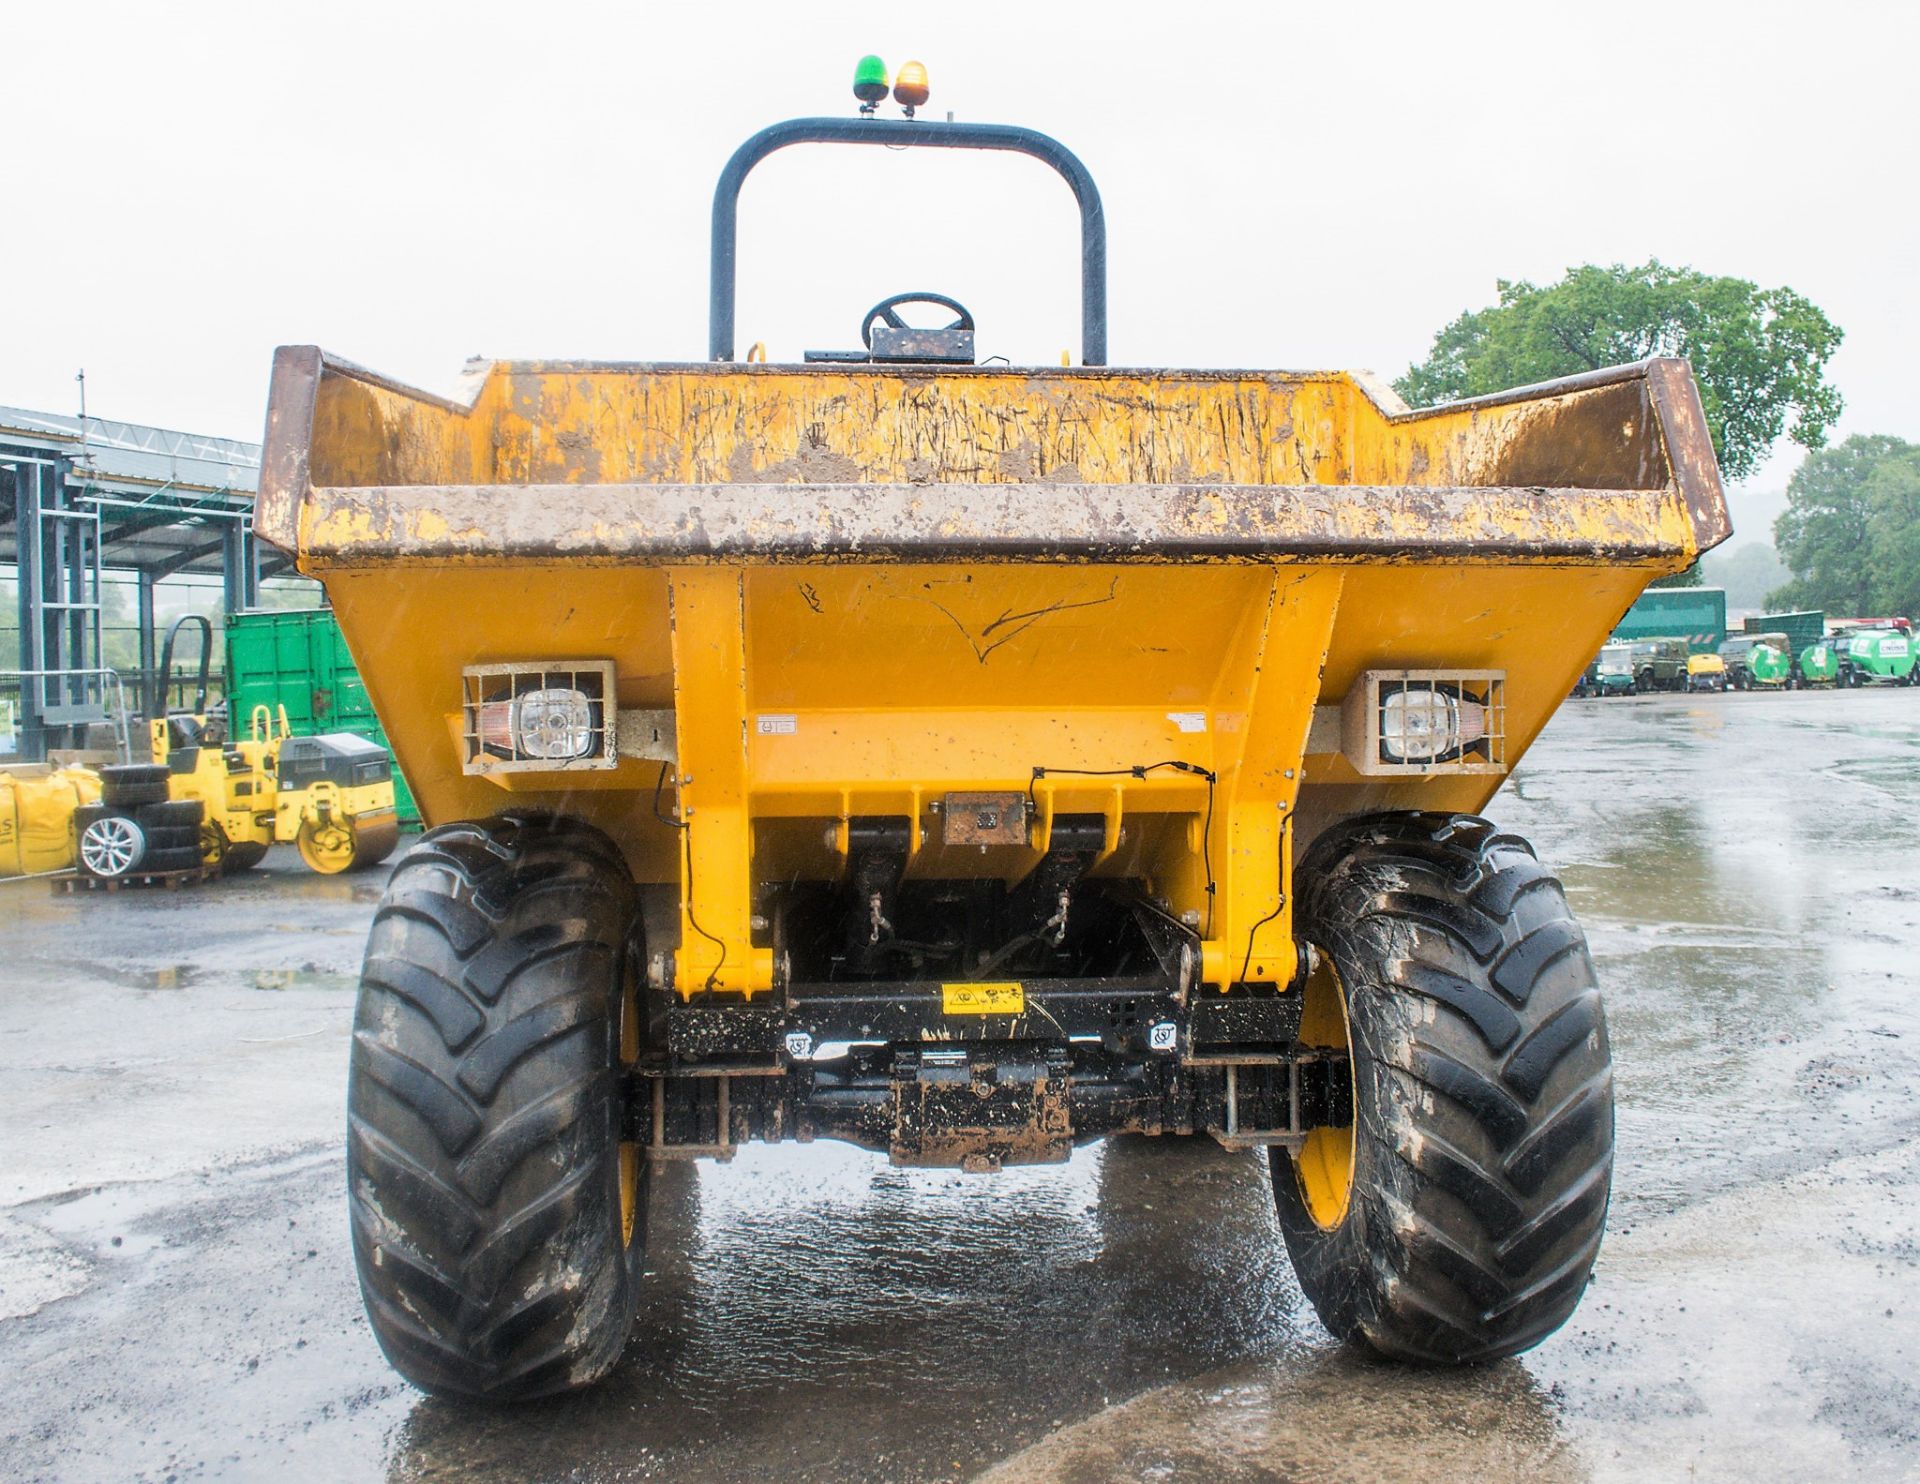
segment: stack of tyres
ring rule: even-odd
[[[169,770],[163,765],[130,764],[101,768],[101,802],[80,807],[74,814],[77,863],[81,873],[103,880],[196,870],[202,865],[200,839],[203,811],[200,801],[169,799]]]

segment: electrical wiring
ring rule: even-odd
[[[662,811],[661,804],[665,781],[673,764],[663,761],[654,792],[653,811],[659,821],[681,832],[685,851],[686,875],[686,898],[685,906],[688,922],[698,934],[719,948],[719,957],[706,979],[704,988],[712,991],[727,960],[727,945],[724,940],[709,932],[700,924],[695,914],[692,901],[693,863],[690,821],[673,818]]]

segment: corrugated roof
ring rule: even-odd
[[[109,484],[124,481],[135,487],[168,484],[189,491],[253,493],[257,487],[261,448],[257,444],[99,418],[44,413],[0,406],[0,443],[55,450],[74,460],[77,474],[83,474],[88,483]]]
[[[256,444],[136,424],[0,407],[0,468],[13,457],[56,454],[71,464],[66,483],[80,508],[97,507],[101,517],[102,563],[109,568],[211,572],[221,570],[220,537],[233,521],[249,519],[258,482],[260,448]],[[0,498],[0,564],[17,559],[13,501]]]

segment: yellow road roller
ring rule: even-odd
[[[197,802],[200,862],[229,874],[256,866],[274,842],[295,843],[304,864],[318,873],[334,874],[384,861],[398,841],[398,827],[391,757],[379,744],[346,732],[293,739],[283,710],[277,718],[257,706],[244,736],[230,737],[225,707],[209,707],[211,624],[201,615],[184,615],[167,633],[148,729],[151,764],[108,771],[120,774],[153,772],[171,802]],[[192,705],[176,708],[166,705],[174,683],[175,642],[185,627],[199,629],[200,657]]]
[[[1297,1277],[1332,1333],[1415,1362],[1477,1362],[1531,1347],[1573,1312],[1600,1244],[1613,1162],[1613,1093],[1606,1026],[1586,941],[1549,866],[1481,812],[1637,595],[1729,534],[1722,487],[1689,368],[1665,358],[1419,411],[1363,374],[1108,365],[1104,215],[1092,177],[1061,143],[1025,128],[867,116],[792,120],[753,135],[727,163],[714,199],[709,351],[705,360],[474,362],[451,398],[419,392],[306,345],[276,352],[256,529],[324,584],[383,724],[432,828],[395,868],[370,932],[351,1053],[349,1162],[353,1243],[372,1328],[396,1368],[429,1391],[505,1400],[575,1388],[607,1372],[628,1342],[642,1275],[649,1173],[667,1160],[726,1159],[745,1141],[844,1139],[904,1164],[977,1170],[1065,1161],[1077,1144],[1117,1134],[1210,1138],[1264,1160]],[[804,146],[1016,151],[1053,168],[1078,201],[1082,253],[1080,365],[989,364],[961,301],[920,291],[881,297],[842,345],[787,363],[735,356],[735,210],[742,182],[769,153]]]

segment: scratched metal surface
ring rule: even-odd
[[[475,363],[457,401],[421,394],[308,347],[284,347],[276,357],[257,524],[264,537],[296,552],[309,530],[303,507],[315,487],[794,484],[909,485],[975,484],[1240,486],[1231,499],[1259,501],[1253,486],[1347,486],[1351,503],[1392,507],[1423,487],[1669,491],[1685,506],[1692,530],[1686,560],[1728,534],[1725,506],[1692,379],[1683,362],[1656,360],[1443,408],[1410,411],[1368,377],[1342,373],[976,368],[607,365],[603,363]],[[534,512],[528,519],[566,521],[564,512]]]

